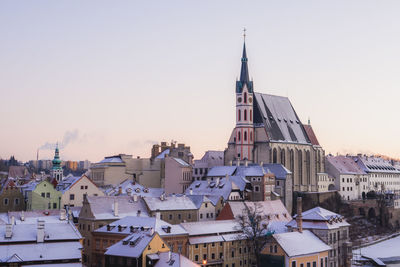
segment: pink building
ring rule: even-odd
[[[192,182],[192,168],[190,164],[183,160],[179,158],[171,157],[165,157],[165,177],[164,184],[165,192],[167,195],[172,193],[179,194],[183,193],[189,187]]]

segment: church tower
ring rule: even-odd
[[[244,39],[243,52],[241,62],[241,68],[240,79],[236,83],[236,115],[235,138],[234,136],[236,151],[236,160],[246,160],[253,161],[254,134],[253,119],[253,101],[254,97],[253,86],[253,81],[250,81],[248,67],[245,41]],[[244,38],[246,36],[244,33]]]
[[[63,171],[61,165],[61,161],[59,156],[59,152],[58,143],[55,150],[55,155],[53,160],[52,163],[53,164],[51,172],[51,176],[54,180],[55,178],[57,182],[59,182],[63,180]]]

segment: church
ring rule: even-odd
[[[253,81],[249,79],[248,61],[245,42],[244,41],[241,63],[241,68],[240,79],[236,81],[236,87],[235,91],[236,99],[236,123],[228,142],[228,146],[224,152],[224,157],[225,165],[241,162],[242,163],[248,162],[257,164],[268,163],[279,163],[283,165],[292,172],[293,184],[293,191],[310,192],[318,192],[317,182],[320,177],[321,180],[325,171],[324,156],[324,150],[320,145],[310,124],[302,124],[293,107],[290,101],[287,97],[278,96],[254,92]]]

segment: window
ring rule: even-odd
[[[231,255],[232,259],[234,256],[234,251],[232,250]]]
[[[259,192],[260,191],[260,187],[258,186],[254,186],[254,190],[255,192]]]
[[[198,261],[199,259],[198,255],[195,255],[195,261]]]
[[[313,263],[313,267],[317,267],[317,262],[315,260]]]
[[[89,224],[88,224],[88,231],[92,230],[91,229],[91,225]]]
[[[277,245],[275,245],[274,248],[274,253],[277,253]]]
[[[19,205],[19,198],[16,198],[14,201],[15,205]]]
[[[203,254],[203,260],[206,260],[207,259],[207,255],[205,254]]]
[[[238,141],[241,141],[241,132],[239,130],[238,135]]]
[[[245,91],[244,96],[243,98],[245,99],[243,99],[245,104],[246,102],[247,104],[247,94]]]
[[[207,244],[205,243],[204,242],[203,247],[206,248]]]
[[[47,198],[50,198],[50,192],[47,192],[46,195]]]
[[[172,220],[172,214],[169,214],[169,220]]]
[[[201,212],[200,217],[201,220],[203,218],[203,214]]]
[[[323,267],[324,264],[322,263],[324,262],[323,258],[321,258],[320,263],[320,267]]]
[[[250,123],[252,120],[252,110],[250,110]]]
[[[53,203],[53,209],[57,209],[57,203]]]
[[[211,258],[214,259],[215,259],[215,255],[216,254],[212,253]]]
[[[45,198],[45,194],[46,193],[42,192],[41,195],[44,199]]]
[[[178,214],[178,219],[181,220],[181,214]]]
[[[85,188],[84,187],[82,184],[81,189],[81,190]]]
[[[188,219],[191,219],[191,214],[188,214]],[[162,219],[162,218],[161,217],[161,219]]]
[[[308,267],[311,267],[310,261],[309,263],[308,261],[306,266]]]
[[[238,110],[238,121],[241,121],[241,110]]]
[[[85,189],[88,189],[88,186],[86,184]]]
[[[198,244],[195,244],[195,248],[198,248]]]
[[[296,261],[292,261],[292,267],[296,267]]]
[[[222,247],[223,246],[223,242],[220,242],[220,246]]]
[[[223,253],[221,251],[219,254],[219,258],[222,259],[223,257]]]
[[[247,141],[247,131],[245,131],[244,134],[244,141]]]
[[[74,194],[70,194],[70,200],[74,200]]]
[[[51,209],[51,203],[49,201],[48,205],[48,209]]]
[[[9,199],[8,198],[4,198],[4,202],[3,200],[4,204],[4,205],[8,205],[9,201]]]
[[[246,122],[247,118],[247,111],[245,108],[244,113],[244,119]]]
[[[215,243],[213,241],[212,243],[212,247],[215,247]]]

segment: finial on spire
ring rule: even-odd
[[[308,117],[308,125],[310,125],[310,117]]]
[[[243,33],[244,43],[246,39],[246,29],[245,26],[243,29]]]

